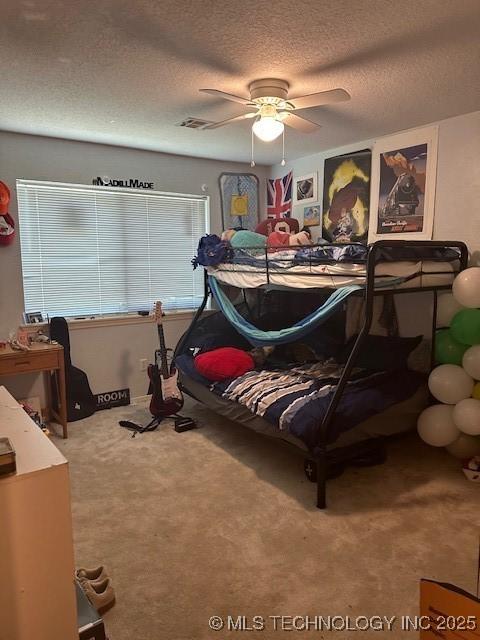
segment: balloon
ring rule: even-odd
[[[480,380],[480,345],[476,345],[467,349],[464,354],[462,360],[462,365],[467,374],[476,380]]]
[[[454,442],[460,436],[460,432],[452,419],[453,407],[443,404],[430,406],[422,412],[418,419],[417,426],[418,432],[423,441],[433,446],[441,447],[446,446]]]
[[[455,299],[451,293],[446,293],[438,295],[437,308],[437,325],[439,328],[444,327],[449,327],[453,316],[463,307]]]
[[[446,446],[446,450],[453,456],[461,460],[480,455],[480,438],[468,435],[462,433],[454,442]]]
[[[453,282],[452,291],[453,295],[459,304],[465,307],[474,308],[480,307],[480,267],[471,267],[459,273]]]
[[[441,402],[448,404],[456,404],[462,400],[470,397],[474,386],[474,381],[460,366],[449,364],[442,364],[431,371],[428,381],[428,385],[431,392],[434,397]]]
[[[472,397],[477,399],[480,400],[480,383],[477,382],[474,387],[472,394]]]
[[[462,359],[464,354],[468,348],[468,346],[457,342],[452,336],[450,330],[446,329],[436,333],[435,340],[435,362],[442,364],[451,364],[462,365]]]
[[[472,398],[467,398],[457,403],[453,410],[453,419],[460,431],[469,435],[480,435],[480,400]]]
[[[472,345],[480,343],[480,310],[476,309],[462,309],[456,314],[452,320],[450,330],[453,338],[458,342],[469,345]]]

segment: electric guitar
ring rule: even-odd
[[[174,370],[170,371],[168,366],[167,357],[167,351],[165,343],[162,320],[163,320],[162,305],[160,301],[155,303],[154,318],[157,324],[159,343],[159,349],[155,353],[155,364],[148,365],[148,374],[153,391],[150,406],[150,411],[153,417],[162,418],[174,415],[182,408],[184,402],[182,394],[177,385],[178,373]]]

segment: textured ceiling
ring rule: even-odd
[[[247,121],[217,130],[202,131],[179,128],[174,125],[190,115],[216,121],[241,114],[242,106],[198,93],[203,86],[246,95],[250,80],[270,76],[283,78],[291,83],[291,97],[343,86],[352,96],[351,101],[301,112],[323,126],[317,134],[303,134],[287,128],[287,157],[291,159],[326,149],[480,109],[480,0],[242,0],[0,0],[0,58],[1,62],[0,129],[106,143],[196,156],[235,160],[250,160],[250,125]],[[281,157],[281,142],[256,144],[257,162],[275,164]]]

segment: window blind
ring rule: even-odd
[[[193,308],[198,306],[203,297],[203,275],[200,269],[193,271],[191,263],[200,237],[208,232],[209,222],[208,197],[174,194],[25,180],[17,180],[17,190],[25,307],[26,312],[40,311],[44,314],[71,316],[122,313],[150,309],[156,300],[161,300],[166,309]]]

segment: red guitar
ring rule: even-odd
[[[178,387],[177,381],[178,377],[178,372],[169,370],[167,359],[167,351],[165,343],[162,320],[163,319],[162,306],[160,301],[155,304],[154,317],[157,324],[159,343],[160,348],[155,353],[155,364],[148,365],[148,373],[153,391],[150,406],[151,415],[157,418],[163,418],[174,415],[182,408],[184,402],[182,394]]]

